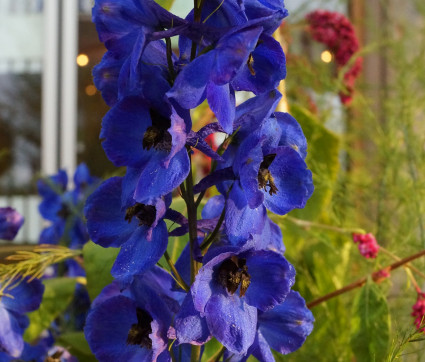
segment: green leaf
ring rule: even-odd
[[[77,357],[79,361],[92,362],[96,362],[97,360],[92,353],[88,344],[86,340],[83,332],[71,332],[65,333],[60,335],[56,340],[56,344],[60,345],[67,349],[73,356]]]
[[[308,201],[305,208],[301,210],[295,210],[290,214],[301,219],[316,220],[325,211],[331,200],[333,188],[335,182],[337,178],[339,167],[339,156],[340,140],[338,136],[324,127],[315,116],[305,109],[294,104],[291,107],[290,113],[295,117],[300,124],[306,137],[308,145],[308,152],[306,160],[307,165],[313,174],[313,180],[315,188],[313,195]]]
[[[113,264],[119,251],[119,248],[104,248],[90,241],[84,245],[83,250],[84,265],[86,273],[87,283],[87,288],[89,295],[92,301],[99,294],[104,287],[112,282],[113,278],[110,273]]]
[[[210,341],[205,344],[204,350],[202,356],[202,360],[205,361],[209,361],[212,357],[217,355],[220,351],[222,347],[221,343],[214,338],[213,337]]]
[[[351,346],[357,361],[383,361],[387,353],[390,339],[390,317],[386,298],[385,297],[378,286],[369,279],[367,284],[359,291],[354,300],[352,309],[351,328]]]
[[[155,0],[158,4],[167,10],[170,10],[174,2],[174,0]]]
[[[47,328],[55,318],[57,318],[68,306],[72,300],[74,295],[76,280],[73,278],[61,277],[59,278],[47,279],[43,281],[45,288],[42,301],[39,309],[33,312],[29,313],[30,324],[24,335],[24,339],[29,342],[30,342],[37,338],[43,330]]]

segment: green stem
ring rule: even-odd
[[[359,233],[363,234],[367,233],[363,229],[359,228],[342,228],[330,225],[323,224],[295,218],[290,216],[287,216],[284,218],[296,225],[301,227],[305,229],[308,229],[312,227],[321,229],[328,230],[340,233],[348,234],[355,233]]]
[[[170,75],[171,79],[171,85],[175,84],[174,83],[175,77],[176,76],[174,67],[172,59],[172,48],[171,39],[167,37],[168,38],[165,38],[167,53],[167,62]]]
[[[316,299],[306,304],[309,309],[314,307],[335,297],[357,288],[362,287],[367,281],[368,277],[364,277],[348,285],[343,287],[323,296]],[[410,262],[411,261],[421,257],[425,255],[425,250],[422,251],[400,260],[384,268],[382,268],[375,272],[370,275],[375,282],[377,274],[383,271],[391,271],[396,269]]]
[[[190,152],[190,149],[188,149],[190,164],[188,177],[186,179],[186,191],[185,189],[186,197],[186,202],[188,213],[189,234],[190,244],[191,268],[191,283],[193,283],[195,279],[197,272],[197,263],[194,258],[193,254],[193,250],[194,246],[197,241],[197,209],[194,200],[193,185],[192,164]]]
[[[165,251],[164,256],[173,273],[179,284],[185,291],[185,292],[189,292],[190,288],[189,287],[185,282],[181,276],[178,272],[168,253],[168,251]]]
[[[225,215],[226,205],[224,206],[219,219],[216,225],[216,226],[210,235],[204,241],[201,245],[200,247],[202,251],[206,249],[215,239],[219,232],[220,228],[224,221]]]
[[[225,348],[226,347],[222,346],[219,351],[218,351],[206,362],[218,362],[223,355],[225,350]]]

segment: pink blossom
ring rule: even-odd
[[[418,290],[418,294],[416,303],[412,306],[413,312],[410,314],[414,317],[416,317],[414,322],[416,326],[417,329],[423,331],[421,332],[425,332],[425,327],[423,327],[425,320],[425,293]]]
[[[358,244],[358,248],[360,252],[364,257],[369,258],[376,258],[377,254],[379,250],[379,246],[373,234],[369,233],[365,234],[353,233],[353,241]]]
[[[322,10],[317,10],[306,15],[306,18],[310,26],[309,29],[314,39],[319,42],[325,44],[334,55],[336,63],[339,69],[346,65],[350,59],[359,49],[359,43],[352,24],[344,15],[337,12],[333,12]],[[362,69],[363,59],[359,56],[352,66],[344,75],[344,84],[346,88],[346,92],[340,92],[340,98],[345,105],[351,102],[355,81],[359,75]]]

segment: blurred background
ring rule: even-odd
[[[281,85],[287,99],[282,105],[301,123],[309,143],[307,163],[313,172],[316,191],[305,209],[291,212],[290,218],[275,218],[283,230],[288,259],[295,265],[298,275],[296,287],[308,301],[341,287],[395,260],[385,254],[368,261],[360,255],[351,238],[351,230],[358,228],[374,233],[379,244],[401,258],[425,249],[425,148],[425,3],[421,0],[316,0],[285,0],[290,15],[277,33],[287,56],[287,80]],[[115,170],[106,157],[99,141],[100,122],[108,109],[92,82],[91,72],[105,51],[91,22],[92,0],[0,0],[0,207],[12,206],[25,216],[26,221],[13,245],[1,243],[0,258],[18,247],[36,243],[45,224],[37,210],[40,201],[35,184],[38,177],[55,173],[60,167],[72,174],[77,164],[84,161],[95,176],[104,177]],[[356,356],[349,330],[353,326],[352,292],[314,309],[316,328],[301,350],[285,360],[314,361],[368,361]],[[379,287],[388,304],[381,331],[393,349],[410,332],[412,324],[411,307],[416,302],[416,294],[404,270],[399,270]],[[358,45],[344,64],[340,63],[334,49],[314,39],[306,14],[318,9],[342,13],[353,23]],[[401,358],[407,361],[425,361],[424,344],[416,343]],[[183,18],[192,6],[190,1],[176,0],[171,10]],[[346,73],[362,57],[362,66],[354,80],[347,81]],[[212,116],[201,109],[193,117],[202,121]],[[420,270],[425,271],[425,261],[421,259],[414,264]],[[424,288],[424,278],[416,276],[420,287]],[[198,159],[201,165],[208,161]]]

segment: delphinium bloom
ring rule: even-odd
[[[358,243],[358,248],[360,253],[366,258],[376,258],[377,255],[379,250],[379,245],[376,240],[373,234],[369,233],[365,234],[353,233],[353,239],[354,243]]]
[[[275,213],[283,215],[295,208],[303,208],[313,191],[312,176],[305,163],[306,151],[306,141],[301,128],[294,118],[287,114],[278,112],[272,113],[280,96],[277,91],[250,99],[242,104],[237,108],[235,126],[238,130],[232,142],[223,155],[224,162],[218,165],[218,171],[205,178],[195,188],[196,193],[215,184],[221,193],[228,196],[225,220],[226,233],[234,239],[247,239],[249,234],[261,232],[261,228],[265,223],[266,208]]]
[[[154,268],[142,276],[135,276],[132,282],[126,287],[121,286],[117,281],[106,287],[93,303],[92,308],[87,318],[85,329],[85,335],[96,357],[101,361],[169,361],[169,355],[167,348],[167,332],[172,319],[172,312],[174,304],[171,291],[167,290],[167,286],[171,286],[171,277],[165,272],[158,268]]]
[[[88,228],[92,241],[104,247],[122,247],[112,269],[112,276],[119,278],[128,278],[132,275],[141,273],[149,269],[156,264],[165,251],[168,243],[167,227],[163,219],[171,200],[169,196],[164,199],[159,198],[153,205],[139,203],[131,198],[124,197],[126,201],[122,204],[122,194],[126,191],[123,178],[115,177],[105,181],[87,200],[85,212],[88,222]]]
[[[0,208],[0,239],[9,240],[13,240],[24,222],[24,217],[14,209],[10,207],[6,207],[4,208]]]
[[[309,24],[309,29],[314,39],[326,45],[334,55],[339,69],[343,67],[349,62],[351,57],[359,50],[359,43],[353,26],[347,18],[343,14],[336,12],[332,12],[324,10],[317,10],[306,15],[306,18]],[[354,85],[356,80],[361,73],[363,60],[361,57],[357,57],[352,65],[344,75],[344,84],[347,91],[339,93],[341,100],[345,105],[351,102],[354,90]]]
[[[271,349],[285,355],[293,352],[301,347],[307,337],[312,332],[314,319],[312,313],[306,306],[303,298],[296,291],[291,291],[283,303],[265,312],[259,312],[258,317],[256,337],[254,342],[245,355],[241,355],[235,354],[227,350],[224,355],[225,360],[231,362],[245,362],[251,354],[260,361],[263,362],[275,361]]]
[[[254,11],[254,2],[248,2],[247,7],[236,1],[230,1],[223,7],[220,1],[210,1],[205,4],[201,16],[202,23],[206,29],[199,28],[205,38],[210,39],[210,44],[197,49],[197,57],[188,64],[191,45],[189,41],[180,41],[180,62],[185,64],[181,71],[177,76],[172,89],[167,93],[168,97],[174,100],[184,108],[194,108],[207,98],[211,110],[215,113],[220,124],[227,133],[232,133],[233,129],[232,124],[235,113],[235,90],[251,91],[257,95],[274,89],[286,75],[285,58],[280,45],[270,36],[274,29],[273,24],[280,22],[287,14],[282,2],[273,8],[263,7],[262,11]],[[252,19],[246,13],[249,8]],[[217,35],[215,39],[211,37],[209,33]],[[217,32],[211,32],[211,28],[216,28]]]
[[[39,211],[44,218],[49,221],[51,225],[45,228],[40,235],[39,243],[58,244],[62,237],[65,243],[72,248],[79,248],[88,241],[89,237],[82,216],[82,209],[86,198],[92,192],[97,181],[97,179],[91,176],[86,164],[82,163],[77,168],[74,175],[74,189],[67,191],[68,177],[64,170],[60,170],[57,174],[44,179],[40,179],[37,183],[38,191],[43,200],[39,206]]]
[[[413,310],[411,314],[415,318],[414,325],[415,323],[417,329],[422,331],[423,333],[425,330],[424,324],[425,322],[425,293],[420,290],[417,290],[417,300],[415,304],[412,307]]]
[[[4,351],[8,355],[16,358],[20,356],[24,349],[23,332],[28,326],[29,320],[25,313],[33,311],[39,308],[42,298],[44,290],[43,284],[37,279],[31,281],[27,278],[22,280],[12,280],[10,284],[4,288],[1,288],[0,301],[0,351]]]
[[[235,353],[246,353],[248,349],[254,342],[257,322],[257,310],[266,311],[283,302],[288,294],[295,279],[295,270],[281,254],[270,251],[260,250],[239,250],[233,247],[215,248],[204,257],[204,265],[200,270],[191,289],[191,294],[185,298],[193,298],[194,307],[205,321],[211,334],[229,350]],[[184,339],[186,333],[193,334],[191,327],[184,324],[177,331],[177,335]],[[183,314],[176,318],[185,318]]]
[[[115,281],[105,289],[93,303],[84,331],[91,348],[99,360],[168,360],[172,357],[166,348],[170,338],[175,340],[170,351],[178,350],[182,361],[200,359],[202,346],[215,336],[231,354],[259,354],[253,350],[276,348],[282,353],[288,353],[299,347],[310,332],[313,319],[302,298],[290,290],[295,280],[295,270],[282,254],[285,250],[280,229],[267,215],[267,210],[283,215],[295,208],[303,207],[313,191],[312,176],[305,163],[306,141],[299,124],[289,114],[274,112],[281,96],[275,89],[286,74],[285,59],[282,47],[271,36],[287,13],[282,0],[266,2],[256,0],[202,1],[182,20],[150,1],[127,0],[118,2],[96,0],[92,18],[108,51],[94,71],[95,83],[111,108],[103,120],[101,136],[107,157],[118,167],[127,167],[125,177],[113,177],[103,182],[87,200],[85,214],[91,240],[104,247],[121,247],[111,271]],[[191,152],[195,148],[212,159],[211,173],[193,187]],[[218,122],[205,125],[199,130],[192,129],[191,111],[206,99]],[[174,266],[166,250],[173,237],[188,233],[190,239]],[[206,190],[216,185],[221,194],[208,201],[202,211],[202,219],[197,220],[197,209]],[[182,195],[188,209],[187,218],[173,209],[172,196]],[[226,135],[226,141],[214,151],[205,140],[216,132]],[[157,275],[166,271],[155,266],[164,253],[175,280]],[[273,326],[267,318],[274,320],[283,328],[280,336],[290,337],[282,343],[273,340]],[[235,95],[240,90],[253,92],[255,96],[236,108]],[[288,309],[303,322],[301,327],[291,329]],[[170,37],[179,35],[179,58],[173,53]],[[196,201],[194,193],[203,193]],[[166,219],[172,222],[167,230]]]

